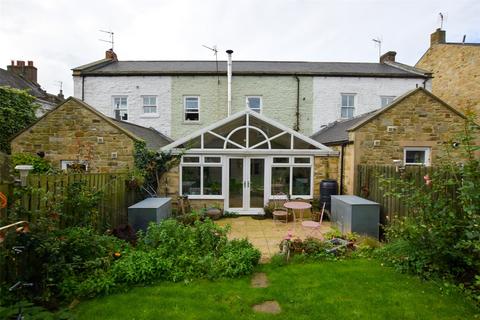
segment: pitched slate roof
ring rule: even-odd
[[[149,128],[130,123],[118,120],[111,118],[112,121],[117,124],[121,127],[137,136],[145,141],[148,148],[152,150],[157,150],[164,146],[165,146],[173,142],[171,138],[152,128]]]
[[[49,102],[58,103],[64,101],[56,95],[50,94],[43,90],[39,85],[29,81],[17,75],[12,72],[0,68],[0,86],[7,86],[9,87],[23,90],[27,90],[29,94],[39,99],[44,100]]]
[[[335,122],[328,125],[324,128],[313,134],[311,138],[326,145],[338,144],[348,142],[348,132],[356,130],[386,111],[396,106],[408,97],[418,92],[421,92],[440,102],[440,103],[464,119],[466,116],[427,90],[421,87],[413,89],[400,96],[395,99],[388,105],[379,109],[366,113],[350,119]]]
[[[340,120],[329,124],[315,133],[311,137],[312,139],[326,145],[333,145],[338,144],[345,143],[349,141],[348,134],[348,129],[358,123],[361,122],[376,111],[371,111],[373,112],[366,113],[350,119]]]
[[[413,78],[430,77],[429,73],[420,69],[396,63],[369,63],[347,62],[316,62],[294,61],[233,61],[232,73],[236,75],[306,75],[329,76],[356,76]],[[104,59],[93,63],[72,69],[75,75],[105,76],[124,75],[210,75],[217,74],[217,61],[117,61]],[[218,73],[226,73],[227,61],[218,61]]]

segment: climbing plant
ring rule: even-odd
[[[34,102],[36,99],[25,91],[6,87],[0,87],[0,151],[8,153],[11,151],[9,139],[15,134],[32,124],[36,119],[35,112],[39,105]]]

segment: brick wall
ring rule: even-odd
[[[69,100],[47,115],[29,129],[13,139],[12,144],[12,153],[26,153],[35,154],[40,151],[45,152],[45,158],[51,162],[55,167],[60,168],[61,160],[88,160],[89,172],[112,172],[125,171],[134,167],[134,140],[121,130],[111,124],[101,117],[74,100]],[[112,153],[117,152],[117,159],[112,159]],[[97,137],[102,137],[104,142],[99,142]]]

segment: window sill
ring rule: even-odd
[[[188,125],[200,125],[203,124],[199,121],[183,121],[183,124]]]
[[[158,118],[161,116],[157,113],[148,113],[140,115],[140,118]]]

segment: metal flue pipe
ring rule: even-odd
[[[232,79],[232,56],[233,50],[227,50],[226,52],[228,56],[227,63],[227,116],[231,116],[231,109],[232,99],[231,95]]]

